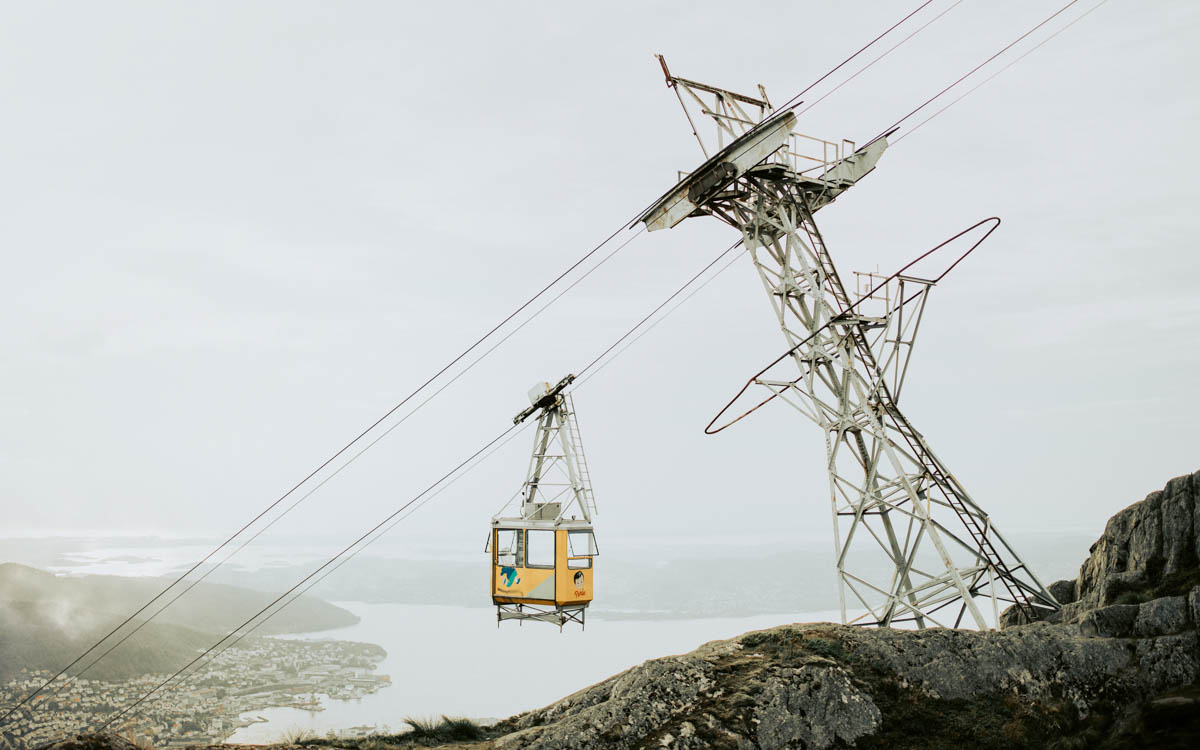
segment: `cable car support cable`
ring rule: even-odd
[[[901,124],[985,66],[1078,2],[1080,0],[1071,0],[1042,21],[1029,29],[1011,42],[964,74],[914,109],[886,128],[868,142],[868,146],[898,128]]]
[[[1032,47],[974,86],[916,125],[902,134],[891,143],[893,147],[905,138],[911,135],[932,120],[998,76],[1095,11],[1108,2],[1108,0],[1101,0],[1097,4],[1059,28]]]

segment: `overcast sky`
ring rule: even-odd
[[[652,54],[662,52],[677,75],[786,100],[915,6],[914,2],[642,3],[288,3],[29,3],[10,5],[0,29],[0,200],[0,348],[0,484],[7,535],[149,533],[223,536],[249,519],[520,303],[702,160]],[[840,270],[893,269],[956,231],[992,214],[1004,218],[1000,230],[933,293],[904,394],[904,410],[1001,529],[1101,530],[1106,517],[1177,475],[1200,468],[1198,241],[1195,134],[1200,5],[1113,0],[887,152],[874,174],[817,217]],[[701,431],[718,408],[785,345],[752,267],[744,257],[575,395],[598,499],[600,540],[691,537],[828,543],[829,514],[821,432],[779,404],[713,438]],[[738,236],[714,220],[696,220],[639,238],[293,513],[277,530],[346,542],[506,428],[532,383],[576,371]],[[864,141],[1058,7],[1060,0],[966,1],[799,120],[803,133]],[[480,548],[489,518],[521,484],[530,441],[523,435],[396,530],[462,547]],[[952,4],[937,0],[889,43]],[[811,102],[859,66],[853,64],[805,97]],[[1082,1],[1028,43],[1093,6]]]

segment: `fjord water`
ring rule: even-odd
[[[362,618],[356,626],[295,637],[364,641],[382,645],[389,653],[376,671],[391,676],[392,685],[362,699],[345,701],[322,698],[325,710],[316,712],[292,708],[273,708],[246,714],[246,718],[261,716],[269,721],[242,728],[227,742],[256,743],[275,741],[292,729],[306,729],[321,734],[363,726],[402,730],[404,717],[441,715],[500,718],[548,704],[650,658],[690,651],[705,642],[789,622],[833,621],[839,617],[835,611],[729,618],[674,620],[633,620],[589,619],[585,632],[574,626],[561,630],[543,623],[504,623],[498,629],[494,609],[439,606],[337,602]]]

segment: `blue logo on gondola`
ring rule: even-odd
[[[501,568],[501,576],[503,579],[502,585],[505,587],[510,587],[521,581],[517,574],[517,570],[513,567],[503,566]]]

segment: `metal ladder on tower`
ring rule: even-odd
[[[587,461],[583,448],[578,424],[572,399],[568,394],[568,406],[566,422],[569,435],[576,458],[576,467],[582,487],[581,498],[582,502],[586,504],[586,508],[589,516],[593,516],[596,512],[594,497]]]

